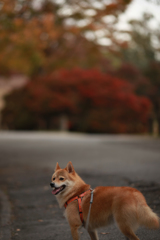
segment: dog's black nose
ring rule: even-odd
[[[56,185],[55,184],[51,182],[50,185],[52,188]]]

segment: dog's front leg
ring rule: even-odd
[[[98,235],[96,230],[90,231],[92,230],[88,230],[88,232],[91,238],[91,240],[99,240]]]
[[[82,223],[80,218],[78,208],[76,200],[75,202],[70,203],[67,207],[65,213],[65,215],[67,219],[70,226],[72,236],[73,240],[78,240],[80,239],[79,234],[79,228],[81,227]]]
[[[77,230],[79,230],[79,226],[73,226],[75,227],[71,226],[70,225],[71,229],[71,232],[73,240],[79,240],[80,239],[79,235],[79,231]]]

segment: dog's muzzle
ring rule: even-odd
[[[55,183],[51,182],[50,184],[51,188],[53,188],[52,194],[56,195],[63,191],[65,189],[66,185],[62,185],[59,187],[57,187]]]

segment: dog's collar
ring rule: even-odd
[[[77,200],[78,202],[79,213],[82,224],[84,223],[83,219],[83,215],[81,203],[83,198],[87,193],[92,191],[93,193],[93,190],[91,189],[88,190],[79,195],[68,200],[64,205],[65,209],[68,205],[68,204],[72,202],[73,201]]]

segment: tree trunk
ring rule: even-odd
[[[153,132],[153,136],[157,137],[158,136],[160,131],[159,126],[160,121],[157,120],[157,118],[154,118],[153,121],[153,128],[152,126]]]
[[[60,118],[60,131],[68,131],[68,119],[67,115],[61,115]]]

